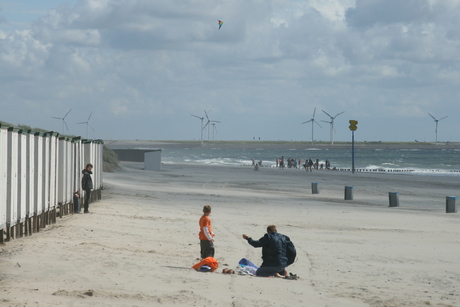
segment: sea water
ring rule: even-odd
[[[304,163],[306,159],[319,160],[320,165],[329,159],[332,168],[345,169],[351,169],[352,159],[351,149],[322,149],[318,148],[298,149],[254,149],[202,148],[162,148],[162,162],[166,164],[173,164],[177,163],[186,164],[227,165],[231,166],[252,165],[252,158],[257,162],[262,161],[262,165],[268,167],[276,167],[276,160],[284,155],[285,165],[288,158],[299,159]],[[435,174],[460,176],[460,149],[355,149],[355,169],[387,171],[401,171],[422,174]]]

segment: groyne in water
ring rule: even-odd
[[[81,191],[81,185],[82,171],[87,163],[92,163],[94,167],[92,176],[94,189],[91,194],[91,201],[100,200],[103,187],[102,175],[103,163],[103,141],[61,136],[56,132],[36,132],[32,130],[25,130],[0,124],[0,243],[19,237],[31,235],[47,225],[56,223],[57,218],[67,214],[73,214],[73,195],[75,191]],[[85,196],[81,193],[81,200]]]

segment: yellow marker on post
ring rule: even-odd
[[[350,124],[349,129],[352,131],[356,131],[357,129],[357,127],[358,121],[354,120],[350,120],[349,122]]]
[[[358,121],[354,120],[349,120],[350,125],[349,128],[352,132],[352,173],[356,172],[355,171],[354,162],[354,133],[357,129],[357,127]]]

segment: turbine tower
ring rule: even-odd
[[[334,124],[334,119],[345,112],[345,111],[339,113],[334,116],[332,116],[326,112],[327,111],[321,110],[328,116],[329,116],[331,121],[330,122],[322,120],[322,121],[330,124],[330,140],[332,145],[334,141],[334,131],[335,133]]]
[[[212,131],[213,129],[213,142],[215,139],[215,134],[217,134],[217,132],[216,123],[214,122],[211,124],[213,127]]]
[[[95,131],[91,125],[90,125],[89,121],[91,117],[93,112],[91,112],[87,120],[88,121],[83,122],[79,122],[76,124],[86,124],[86,137],[88,140],[88,127],[92,127],[91,128],[93,131],[94,133]]]
[[[312,124],[312,134],[311,143],[314,144],[314,123],[316,123],[319,127],[323,128],[322,127],[314,118],[315,118],[316,108],[316,106],[314,110],[313,117],[309,120],[304,122],[301,124],[305,124],[311,122]]]
[[[203,123],[204,117],[200,117],[196,115],[191,114],[191,116],[193,116],[201,120],[201,127],[200,132],[201,130],[201,135],[200,139],[201,141],[201,145],[203,145],[203,128],[204,130]]]
[[[66,121],[65,123],[65,119],[69,113],[70,113],[72,109],[71,109],[63,116],[65,117],[59,118],[61,117],[56,117],[52,116],[52,118],[62,120],[62,133],[64,133],[64,129],[65,127],[68,131],[69,130]]]
[[[438,141],[438,122],[443,119],[447,118],[449,116],[442,117],[444,118],[437,119],[432,115],[429,113],[428,114],[434,119],[436,126],[435,130],[436,138],[436,144]]]

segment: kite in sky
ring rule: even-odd
[[[219,20],[218,21],[219,29],[222,27],[223,23],[223,21]]]

